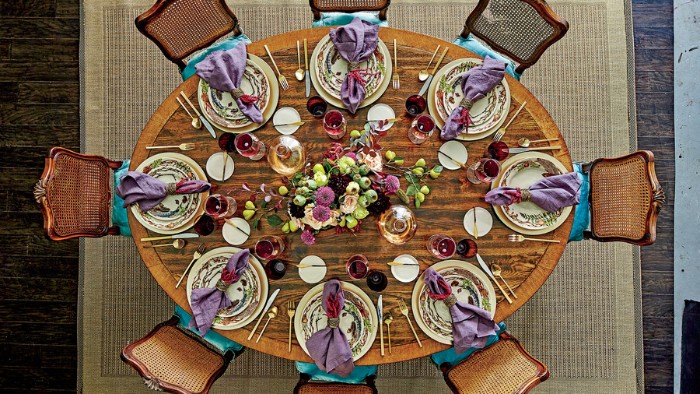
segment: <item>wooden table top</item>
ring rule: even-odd
[[[409,305],[415,282],[404,284],[393,278],[386,264],[399,254],[410,253],[422,261],[421,271],[437,261],[426,249],[426,240],[431,234],[444,233],[458,240],[469,237],[462,225],[464,213],[475,205],[485,208],[495,217],[492,231],[478,240],[479,254],[488,262],[498,262],[502,267],[504,277],[519,296],[509,305],[495,285],[498,302],[495,320],[499,322],[508,317],[528,301],[543,284],[562,256],[572,224],[573,215],[546,237],[561,240],[560,244],[531,242],[509,243],[506,238],[512,231],[500,222],[483,198],[489,188],[489,184],[473,185],[466,180],[465,172],[445,170],[439,178],[428,182],[432,190],[419,210],[412,208],[417,217],[418,229],[413,239],[405,245],[394,245],[380,238],[373,215],[365,219],[360,234],[336,234],[332,229],[320,232],[316,245],[308,246],[301,241],[299,232],[286,235],[285,259],[298,261],[307,255],[319,255],[329,267],[324,281],[334,277],[351,282],[345,270],[345,261],[354,254],[361,253],[369,257],[370,269],[385,271],[390,283],[384,292],[384,313],[393,313],[392,335],[393,353],[381,357],[379,339],[356,364],[365,365],[395,362],[426,356],[449,347],[431,339],[419,330],[411,311],[410,316],[424,346],[420,348],[415,341],[404,316],[400,314],[397,297],[403,298]],[[405,98],[419,91],[422,84],[417,77],[418,71],[426,65],[438,44],[451,48],[441,65],[458,58],[479,57],[460,47],[429,36],[391,28],[380,28],[380,37],[392,51],[391,42],[397,40],[401,90],[389,87],[378,102],[390,105],[399,118],[382,141],[383,148],[393,150],[410,164],[423,156],[430,167],[438,163],[436,152],[441,143],[436,132],[430,140],[421,145],[413,145],[405,135],[412,119],[405,111]],[[304,82],[295,81],[294,72],[297,68],[296,41],[308,38],[310,54],[318,41],[328,33],[328,27],[295,31],[261,40],[248,46],[248,51],[270,63],[262,45],[268,45],[282,73],[290,82],[290,90],[280,92],[278,107],[293,106],[307,123],[294,134],[307,148],[307,161],[314,163],[322,160],[322,154],[331,141],[325,134],[320,121],[307,112]],[[131,159],[132,171],[149,156],[161,152],[145,150],[147,145],[175,145],[185,142],[196,142],[196,150],[184,152],[204,168],[207,158],[219,150],[217,143],[206,130],[195,130],[190,125],[190,119],[175,99],[181,90],[195,103],[199,77],[193,76],[176,88],[154,114],[142,132]],[[291,353],[287,351],[288,319],[286,309],[287,301],[298,301],[313,285],[304,283],[292,265],[282,280],[270,281],[270,291],[279,287],[281,291],[275,302],[281,312],[271,321],[260,343],[246,339],[255,322],[236,330],[218,330],[221,334],[247,347],[292,360],[311,361],[293,336]],[[176,289],[175,285],[199,244],[204,242],[209,250],[226,245],[220,230],[188,244],[183,251],[170,248],[146,248],[139,238],[159,235],[146,230],[129,212],[129,219],[134,239],[145,264],[167,294],[182,307],[191,312],[184,285]],[[562,149],[550,152],[571,171],[572,162],[560,131],[546,110],[532,94],[510,75],[506,75],[512,98],[509,119],[524,100],[527,105],[515,120],[502,140],[512,147],[517,145],[517,138],[560,138]],[[232,152],[235,163],[235,175],[224,183],[211,182],[221,190],[240,187],[244,181],[255,187],[263,182],[276,187],[282,185],[280,178],[263,160],[254,162]],[[239,247],[252,247],[260,236],[268,234],[283,235],[280,229],[271,227],[262,219],[259,230],[253,230],[250,239]],[[481,156],[490,141],[490,137],[477,141],[464,143],[468,150],[471,163]],[[349,130],[363,128],[369,106],[353,115],[344,110]],[[265,143],[270,143],[278,134],[269,122],[254,133]],[[374,303],[379,294],[370,290],[363,280],[352,282],[365,290]],[[244,201],[239,201],[237,216],[241,215]],[[391,196],[392,204],[401,203],[396,196]],[[479,266],[475,259],[467,259],[470,263]],[[341,142],[348,143],[348,135]]]

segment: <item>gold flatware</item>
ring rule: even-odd
[[[195,149],[196,145],[193,143],[183,143],[178,145],[156,146],[147,146],[146,148],[147,150],[162,149],[178,149],[183,151],[187,151]]]
[[[396,118],[388,118],[386,119],[368,120],[368,122],[375,123],[381,122],[392,123],[396,122],[400,119]]]
[[[294,318],[295,312],[295,302],[293,301],[289,301],[287,305],[287,313],[289,317],[289,325],[288,346],[288,352],[291,352],[292,330],[293,316]]]
[[[305,65],[305,97],[309,97],[310,96],[311,84],[309,67],[308,58],[308,53],[307,40],[305,37],[303,40],[304,51]]]
[[[491,263],[491,268],[493,275],[501,279],[505,285],[506,285],[510,292],[516,299],[518,298],[514,291],[503,277],[501,274],[501,267],[497,264],[493,263],[492,265]]]
[[[422,349],[422,344],[412,324],[409,314],[408,308],[403,299],[399,298],[399,307],[401,312],[407,319],[412,332],[420,348],[421,347]]]
[[[305,122],[303,121],[296,121],[298,122],[286,123],[278,124],[274,124],[272,125],[276,127],[279,126],[300,126],[305,124]]]
[[[514,154],[532,151],[540,151],[553,150],[557,150],[561,149],[561,146],[557,145],[555,146],[548,146],[529,148],[517,147],[508,149],[509,154]]]
[[[200,244],[196,250],[193,255],[193,258],[186,268],[181,277],[178,281],[175,287],[178,288],[181,283],[183,279],[188,273],[192,267],[195,262],[196,261],[201,257],[204,252],[206,248],[204,244]]]
[[[185,91],[180,91],[180,96],[190,105],[194,112],[197,116],[202,125],[204,125],[207,130],[213,138],[216,138],[216,133],[213,128],[211,124],[208,122],[194,105],[189,98],[184,92]],[[193,121],[193,127],[195,124],[194,119]]]
[[[546,142],[553,141],[557,141],[560,139],[558,138],[549,138],[545,139],[533,140],[532,141],[527,138],[522,137],[518,141],[518,145],[525,148],[529,147],[531,143]]]
[[[297,264],[296,267],[298,268],[302,268],[319,267],[326,267],[326,265],[324,264]]]
[[[187,113],[191,118],[192,119],[191,124],[195,129],[201,129],[202,125],[202,123],[200,119],[192,115],[187,108],[177,96],[176,99],[181,106]]]
[[[277,306],[273,306],[268,313],[268,318],[260,333],[259,334],[258,338],[256,339],[256,343],[258,343],[264,333],[264,332],[270,321],[272,319],[276,317],[278,312],[278,308]]]
[[[168,236],[164,236],[152,237],[140,238],[141,242],[155,241],[160,240],[172,239],[185,238],[198,238],[200,234],[192,233],[180,233],[182,234],[177,234]]]
[[[281,73],[279,70],[277,65],[272,55],[269,50],[268,46],[264,44],[264,47],[274,66],[278,76],[278,80],[283,90],[287,90],[289,87],[289,85],[286,79]]]
[[[224,150],[222,150],[223,161],[222,172],[222,178],[221,176],[222,181],[226,179],[226,173],[227,159],[229,158],[228,153]]]
[[[393,261],[388,263],[387,264],[387,265],[392,266],[396,266],[413,265],[417,266],[420,264],[409,262],[411,263],[403,262]]]
[[[447,158],[455,164],[464,169],[467,169],[467,167],[465,163],[462,163],[455,159],[449,155],[439,150],[438,149],[438,154],[441,154]]]
[[[442,45],[438,45],[433,54],[427,66],[423,69],[419,71],[418,79],[421,81],[425,81],[429,76],[428,68],[429,68],[431,64],[438,52],[441,46]]]
[[[521,111],[527,103],[524,101],[510,120],[505,126],[501,128],[496,132],[492,138],[492,141],[500,141],[503,136],[505,135],[506,131],[506,130]]]
[[[419,96],[423,96],[427,91],[436,72],[445,56],[449,49],[449,47],[445,47],[440,57],[436,63],[432,71],[430,72],[428,77],[421,88],[418,94]]]
[[[392,79],[394,89],[399,89],[400,87],[400,80],[398,72],[397,57],[397,44],[396,39],[393,40],[394,58],[394,67]]]
[[[236,230],[240,232],[249,237],[250,235],[250,234],[237,226],[234,221],[230,219],[226,219],[226,223],[227,223],[233,227]]]
[[[187,242],[183,239],[176,239],[171,243],[164,244],[150,245],[144,245],[145,248],[151,248],[168,247],[172,247],[179,250],[180,249],[184,248]]]
[[[297,47],[297,52],[298,68],[295,73],[295,76],[298,81],[302,81],[304,78],[304,71],[301,66],[301,62],[300,43],[298,39],[296,43]]]
[[[388,341],[388,349],[390,354],[392,353],[391,338],[390,324],[391,324],[393,320],[393,316],[390,314],[386,314],[384,319],[384,323],[387,325]]]
[[[477,207],[473,208],[473,229],[474,237],[477,241],[478,240],[478,236],[477,217],[477,212],[476,208]]]
[[[531,241],[543,242],[554,243],[560,243],[560,241],[559,240],[555,240],[536,238],[529,238],[519,234],[512,234],[508,235],[508,241],[513,242],[522,242],[526,240]]]

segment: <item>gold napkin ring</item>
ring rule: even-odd
[[[471,109],[471,108],[473,105],[473,101],[465,96],[461,101],[459,105],[459,106],[464,108],[467,109]]]
[[[450,294],[450,295],[443,300],[443,301],[448,308],[449,309],[457,303],[457,300],[455,295],[454,294]]]
[[[225,292],[229,286],[230,285],[221,279],[219,279],[216,284],[216,289],[221,290],[219,291]]]
[[[337,317],[335,318],[329,318],[328,321],[328,327],[331,328],[336,328],[340,325],[339,324],[340,319]]]
[[[348,62],[348,71],[353,71],[351,70],[359,69],[360,67],[360,62]]]
[[[245,94],[242,89],[238,88],[235,88],[230,92],[234,99],[238,99]]]
[[[530,201],[531,197],[531,192],[527,189],[522,189],[520,190],[521,194],[521,201]]]
[[[166,185],[166,194],[174,194],[176,191],[177,187],[177,183],[169,183],[167,184]]]

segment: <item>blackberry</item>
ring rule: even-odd
[[[295,204],[290,201],[288,205],[290,215],[296,218],[301,219],[305,217],[305,207],[303,206],[299,206]]]
[[[378,200],[368,206],[367,209],[370,213],[375,215],[379,215],[388,209],[391,205],[389,197],[382,191],[378,191]]]
[[[349,184],[349,180],[345,177],[340,175],[332,175],[329,180],[328,185],[333,191],[336,197],[337,198],[345,194],[347,185]]]

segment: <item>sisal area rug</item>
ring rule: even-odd
[[[637,249],[624,244],[572,243],[549,280],[524,308],[506,321],[509,329],[533,355],[547,363],[553,376],[535,392],[576,393],[596,391],[602,393],[627,393],[641,390],[643,379],[641,332],[640,262]],[[561,128],[574,159],[580,161],[623,154],[635,149],[634,109],[632,35],[628,0],[550,1],[551,5],[571,26],[567,36],[547,52],[536,66],[526,72],[522,82],[539,98]],[[155,45],[136,32],[133,19],[152,5],[152,0],[83,0],[82,63],[83,151],[118,159],[128,158],[144,125],[163,99],[181,82],[175,66],[165,59]],[[79,390],[86,393],[129,393],[148,392],[135,373],[119,360],[120,349],[127,343],[139,338],[172,314],[173,304],[158,286],[141,261],[131,239],[110,237],[87,240],[82,244],[80,321]],[[293,363],[249,350],[231,364],[226,375],[215,384],[213,392],[246,392],[289,393],[298,378]],[[389,13],[390,26],[424,33],[451,41],[459,32],[475,1],[442,0],[431,2],[416,0],[393,0]],[[311,18],[307,0],[247,0],[230,2],[245,32],[254,40],[310,26]],[[426,358],[380,367],[377,384],[381,392],[423,393],[429,391],[448,392],[439,372]]]

